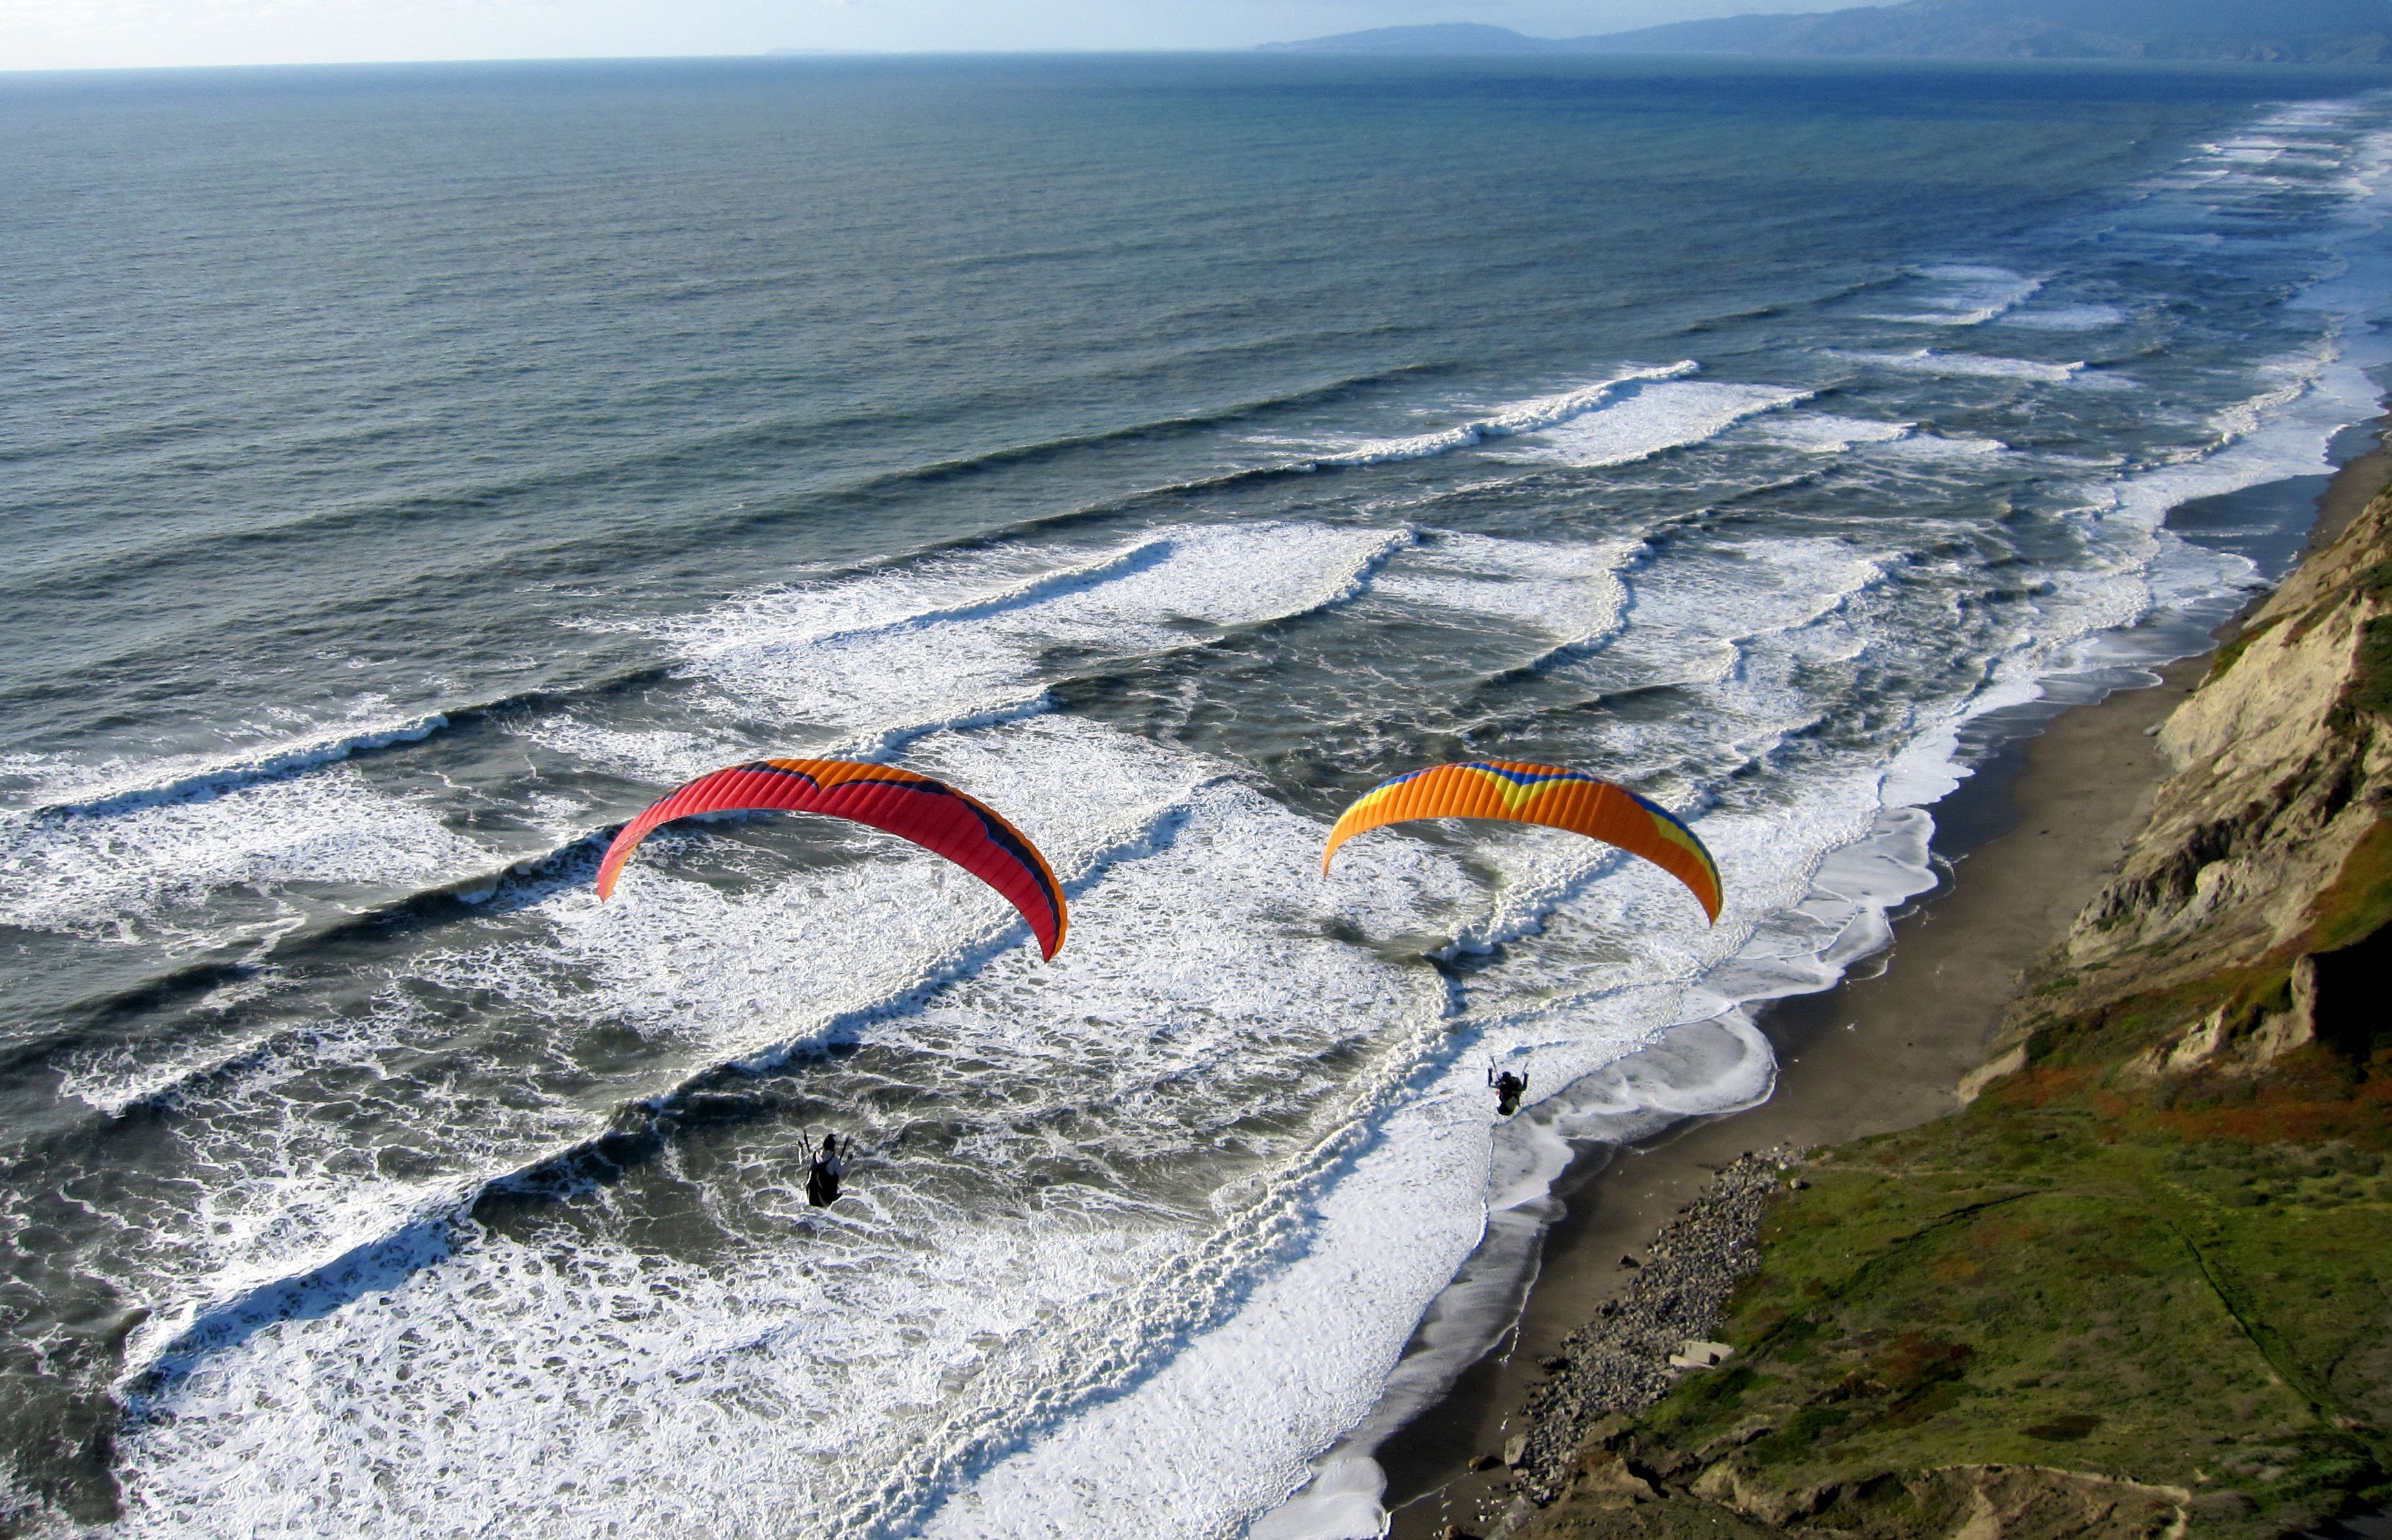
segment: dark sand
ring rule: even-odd
[[[1540,1267],[1516,1329],[1459,1378],[1450,1392],[1380,1446],[1394,1540],[1431,1540],[1452,1522],[1482,1534],[1513,1498],[1507,1471],[1468,1471],[1472,1456],[1498,1454],[1514,1432],[1539,1363],[1631,1276],[1624,1265],[1720,1169],[1747,1151],[1828,1144],[1916,1125],[1956,1109],[1956,1085],[1982,1061],[2022,971],[2058,941],[2112,869],[2145,818],[2165,766],[2152,735],[2204,673],[2205,656],[2169,665],[2157,687],[2126,689],[2054,716],[2040,735],[2011,743],[1935,809],[1938,851],[1953,860],[1953,881],[1899,920],[1881,972],[1772,1007],[1760,1020],[1780,1060],[1780,1079],[1769,1102],[1742,1113],[1683,1122],[1642,1143],[1594,1151],[1578,1160],[1554,1189],[1565,1212],[1545,1237]],[[2319,499],[2310,550],[2340,532],[2392,475],[2392,456],[2379,449],[2349,460]]]
[[[2392,433],[2392,415],[2350,432],[2369,434],[2377,446],[2343,463],[2320,500],[2317,518],[2301,551],[2303,557],[2335,540],[2392,479],[2392,449],[2384,442],[2386,436]]]

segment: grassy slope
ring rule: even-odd
[[[1736,1354],[1583,1448],[1564,1500],[1514,1528],[1530,1535],[2282,1535],[2340,1512],[2392,1501],[2392,790],[2380,784],[2392,694],[2392,496],[2261,613],[2288,634],[2338,614],[2350,638],[2345,684],[2309,747],[2282,769],[2281,801],[2325,809],[2301,828],[2313,851],[2328,818],[2359,817],[2363,832],[2324,873],[2294,932],[2250,939],[2259,892],[2242,909],[2080,965],[2060,953],[2012,1015],[2027,1065],[1952,1118],[1816,1155],[1766,1220],[1762,1267],[1735,1298],[1723,1335]],[[2313,1041],[2267,1061],[2229,1053],[2177,1073],[2152,1067],[2204,1017],[2242,1041],[2292,1004],[2294,960],[2344,959],[2338,1007]],[[1987,1479],[1987,1466],[2047,1468],[2175,1490],[2151,1494],[2032,1471]],[[2122,1494],[2121,1501],[2044,1502],[2021,1489],[2040,1481],[2046,1490]],[[2239,647],[2220,658],[2211,684],[2235,668]]]
[[[1824,1154],[1775,1207],[1764,1231],[1764,1267],[1738,1293],[1723,1337],[1737,1351],[1722,1367],[1695,1375],[1608,1444],[1670,1498],[1632,1508],[1564,1504],[1529,1533],[1753,1534],[1814,1531],[1907,1536],[1948,1533],[1962,1518],[1949,1491],[1898,1478],[1940,1468],[1993,1464],[2059,1467],[2189,1491],[2191,1534],[2272,1536],[2392,1492],[2392,1050],[2372,1044],[2365,1060],[2317,1044],[2291,1054],[2269,1077],[2190,1095],[2178,1086],[2128,1094],[2102,1082],[2142,1039],[2130,1022],[2076,1038],[1954,1118]],[[1751,1499],[1726,1508],[1685,1494],[1709,1465],[1727,1461]]]
[[[1739,1295],[1725,1338],[1740,1351],[1727,1366],[1688,1379],[1644,1419],[1643,1461],[1660,1465],[1760,1431],[1737,1456],[1760,1484],[1791,1494],[1893,1472],[1964,1464],[2055,1465],[2227,1496],[2195,1504],[2198,1529],[2219,1533],[2273,1533],[2359,1497],[2380,1496],[2392,1455],[2392,1177],[2383,1155],[2388,1080],[2380,1071],[2354,1088],[2343,1066],[2314,1066],[2324,1101],[2279,1086],[2226,1116],[2170,1112],[2106,1094],[2082,1067],[2048,1067],[1992,1093],[1961,1117],[1837,1152],[1775,1210],[1765,1233],[1765,1269]],[[2365,1142],[2289,1142],[2251,1137],[2331,1125],[2361,1126]],[[1865,1502],[1850,1498],[1817,1514],[1817,1525],[1875,1527]]]

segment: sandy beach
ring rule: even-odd
[[[1516,1329],[1459,1378],[1448,1395],[1380,1446],[1395,1540],[1441,1536],[1452,1523],[1481,1533],[1514,1498],[1512,1476],[1501,1466],[1473,1473],[1473,1458],[1497,1454],[1523,1427],[1521,1408],[1563,1338],[1621,1291],[1634,1272],[1626,1263],[1722,1169],[1746,1152],[1834,1143],[1915,1125],[1954,1109],[1957,1083],[1982,1061],[2022,971],[2056,940],[2097,891],[2146,816],[2164,763],[2153,743],[2158,725],[2204,677],[2206,654],[2169,664],[2154,687],[2126,688],[2052,716],[2038,734],[2011,741],[1937,809],[1937,848],[1952,879],[1895,922],[1892,948],[1831,991],[1779,1002],[1760,1022],[1780,1058],[1780,1080],[1768,1102],[1742,1113],[1680,1123],[1642,1143],[1588,1151],[1555,1187],[1566,1211],[1546,1235],[1540,1269]],[[2379,449],[2346,463],[2320,499],[2311,547],[2341,529],[2385,483],[2387,456]]]

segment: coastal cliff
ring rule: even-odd
[[[2158,736],[2171,770],[2112,878],[2022,985],[1987,1064],[1961,1085],[1958,1114],[1904,1131],[1771,1163],[1770,1199],[1698,1209],[1685,1220],[1746,1273],[1713,1314],[1667,1322],[1691,1341],[1639,1377],[1616,1362],[1651,1331],[1631,1297],[1577,1333],[1532,1403],[1503,1533],[1528,1536],[2093,1537],[2287,1535],[2392,1496],[2392,1015],[2379,998],[2392,933],[2392,495],[2385,495],[2307,561],[2254,613]]]

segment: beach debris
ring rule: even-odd
[[[898,767],[847,760],[765,760],[719,770],[687,783],[639,814],[618,832],[600,861],[595,885],[601,900],[610,896],[623,865],[652,830],[672,820],[701,815],[759,811],[805,812],[842,818],[896,835],[956,864],[992,887],[1022,915],[1047,960],[1061,948],[1068,928],[1067,904],[1048,862],[1020,830],[986,804],[933,777]]]
[[[1677,816],[1625,788],[1567,768],[1516,762],[1485,761],[1439,764],[1404,773],[1367,791],[1346,809],[1332,830],[1321,858],[1324,876],[1338,847],[1356,835],[1397,823],[1444,817],[1515,822],[1559,829],[1607,842],[1658,866],[1685,885],[1711,922],[1716,922],[1724,897],[1718,867],[1701,841]]]
[[[1689,1369],[1713,1366],[1724,1361],[1735,1350],[1727,1343],[1689,1338],[1668,1360],[1673,1368]]]

